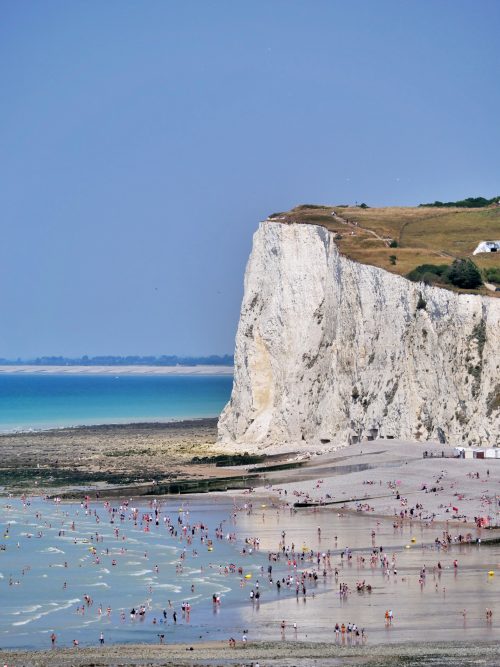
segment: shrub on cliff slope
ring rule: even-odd
[[[485,277],[488,282],[495,283],[500,285],[500,266],[499,268],[495,267],[485,268],[484,273]]]
[[[450,267],[446,265],[423,264],[418,266],[407,275],[407,278],[415,282],[423,282],[426,284],[445,284],[449,285],[450,281],[447,274]]]
[[[483,281],[478,267],[469,259],[456,259],[449,268],[447,275],[452,284],[458,287],[468,289],[475,289],[481,286]]]
[[[455,259],[451,266],[443,265],[425,264],[418,266],[407,275],[407,278],[415,282],[424,282],[425,284],[452,285],[465,289],[475,289],[481,286],[483,281],[478,267],[469,259]]]

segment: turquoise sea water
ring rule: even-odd
[[[165,421],[177,419],[217,416],[229,399],[232,383],[232,376],[150,376],[146,375],[136,376],[118,375],[112,376],[66,375],[0,375],[0,432],[107,423],[125,423],[151,421]]]

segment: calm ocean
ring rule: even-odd
[[[229,399],[232,383],[232,376],[151,376],[145,375],[137,376],[41,375],[13,375],[0,375],[0,432],[70,426],[109,423],[127,423],[141,421],[165,421],[178,419],[217,416]]]

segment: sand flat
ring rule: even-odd
[[[79,374],[88,375],[110,375],[114,376],[125,375],[232,375],[234,371],[233,366],[209,365],[183,366],[129,365],[101,366],[64,365],[58,366],[54,365],[0,365],[0,374],[40,374],[63,375]]]

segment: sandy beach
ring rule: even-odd
[[[209,462],[211,457],[231,453],[224,450],[217,443],[216,418],[164,423],[89,426],[0,435],[3,457],[0,466],[0,483],[13,492],[31,491],[66,492],[82,486],[98,489],[102,498],[109,489],[131,495],[142,494],[141,487],[164,482],[227,478],[234,478],[233,493],[243,487],[253,489],[253,494],[275,494],[282,502],[327,504],[364,514],[430,522],[449,522],[473,524],[476,517],[487,517],[489,526],[500,525],[500,459],[457,459],[452,448],[433,443],[421,443],[387,440],[365,442],[320,454],[298,451],[273,456],[258,464],[221,467]],[[193,465],[195,457],[202,462]]]
[[[335,502],[350,510],[374,516],[398,517],[407,520],[420,520],[426,523],[443,522],[474,523],[474,517],[490,517],[489,525],[500,525],[500,459],[455,459],[453,448],[434,443],[420,443],[391,440],[378,440],[349,446],[328,454],[312,455],[303,467],[289,472],[287,478],[271,487],[281,497],[293,502],[330,503]],[[313,469],[316,475],[314,479],[306,478]]]

